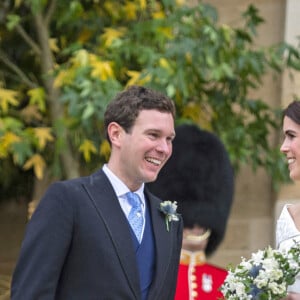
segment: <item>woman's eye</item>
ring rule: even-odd
[[[289,133],[289,134],[286,135],[291,139],[295,137],[295,135]]]

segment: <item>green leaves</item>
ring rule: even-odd
[[[21,19],[20,16],[13,14],[11,14],[7,16],[7,22],[6,27],[7,25],[8,30],[12,31],[16,26],[17,25],[18,25]]]
[[[63,173],[60,157],[68,145],[74,159],[82,160],[85,167],[94,168],[95,164],[86,163],[92,157],[102,164],[108,154],[103,127],[103,115],[107,104],[117,92],[132,84],[143,84],[166,93],[175,100],[177,111],[177,122],[193,122],[217,134],[224,142],[236,171],[242,164],[249,164],[255,169],[262,167],[271,175],[275,183],[286,180],[286,170],[276,145],[269,136],[279,128],[281,119],[265,100],[255,96],[255,91],[263,86],[265,77],[270,73],[279,75],[287,66],[292,70],[300,70],[300,55],[298,49],[287,44],[259,47],[256,42],[258,28],[264,21],[256,7],[251,4],[241,16],[241,26],[235,28],[218,22],[218,13],[214,7],[202,3],[193,7],[178,5],[179,1],[136,1],[125,2],[113,0],[99,1],[59,0],[53,8],[50,1],[42,0],[23,0],[9,11],[6,17],[7,27],[1,26],[0,65],[0,74],[3,79],[0,91],[0,150],[6,134],[11,133],[19,137],[20,141],[12,143],[3,159],[14,157],[16,162],[23,164],[36,154],[42,156],[48,168],[56,170],[60,177]],[[43,36],[37,27],[34,19],[37,13],[42,16],[43,28],[50,38],[42,43],[36,36]],[[34,134],[36,128],[50,128],[53,140],[46,138],[44,130],[38,139]],[[41,166],[39,157],[26,166]],[[4,53],[11,64],[6,64],[1,58]],[[39,144],[42,140],[46,142],[42,148]],[[43,55],[36,55],[43,49]],[[18,48],[13,47],[18,41]],[[39,174],[43,167],[38,167]]]

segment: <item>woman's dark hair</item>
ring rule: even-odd
[[[293,120],[296,123],[300,125],[300,101],[296,101],[296,100],[292,102],[284,109],[283,113],[283,117],[286,116]]]

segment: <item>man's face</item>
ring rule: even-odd
[[[172,141],[175,137],[174,120],[171,113],[166,113],[155,110],[142,110],[139,114],[129,134],[124,131],[120,140],[120,169],[123,181],[129,186],[138,188],[143,182],[150,182],[155,180],[159,172],[171,155],[172,151]]]
[[[291,119],[285,115],[283,122],[283,130],[285,137],[280,149],[280,151],[284,153],[287,157],[287,161],[290,173],[290,178],[293,180],[300,180],[300,125],[296,123]]]

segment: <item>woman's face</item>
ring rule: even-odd
[[[290,174],[290,178],[295,181],[300,180],[300,125],[295,122],[289,117],[285,116],[283,122],[283,126],[284,140],[279,150],[286,155],[287,161],[289,169]]]

